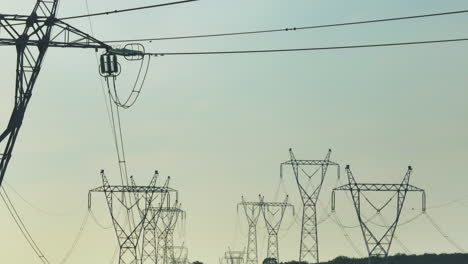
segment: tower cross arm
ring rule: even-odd
[[[26,37],[25,36],[21,37],[22,28],[30,21],[30,16],[16,15],[10,15],[0,14],[0,29],[4,29],[8,34],[10,38],[0,38],[0,46],[13,46],[18,45],[21,41],[21,44],[29,46],[35,46],[44,45],[43,41],[47,41],[47,45],[50,47],[75,48],[87,48],[112,50],[112,47],[82,31],[56,18],[38,17],[35,18],[35,22],[43,25],[52,23],[53,27],[57,32],[51,35],[49,39],[42,39],[38,38],[33,35]]]
[[[263,204],[260,202],[244,202],[246,201],[238,203],[238,206],[250,206],[248,205],[255,206],[260,206]]]
[[[340,186],[341,187],[334,188],[334,191],[348,191],[352,190],[363,191],[389,191],[393,192],[397,191],[420,192],[424,192],[424,190],[418,187],[412,185],[398,184],[385,184],[365,183],[359,183],[355,184],[348,184]]]
[[[339,166],[339,164],[335,162],[327,160],[290,160],[285,162],[284,162],[280,165],[307,165],[320,166],[324,165],[335,166]]]
[[[167,187],[145,186],[114,186],[110,185],[112,186],[101,186],[94,189],[90,190],[90,192],[116,192],[135,193],[162,193],[175,192],[175,190],[171,188]]]
[[[57,20],[54,25],[59,29],[58,33],[51,37],[51,41],[49,46],[54,47],[64,47],[87,48],[104,49],[108,50],[112,50],[112,47],[99,40],[80,30],[60,20]]]

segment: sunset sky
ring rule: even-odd
[[[299,159],[322,159],[330,147],[333,151],[332,160],[343,165],[350,164],[357,179],[364,182],[400,182],[409,164],[414,168],[412,184],[425,189],[428,195],[428,212],[454,241],[468,250],[468,230],[464,227],[468,219],[468,181],[466,166],[468,159],[468,43],[462,42],[430,45],[288,53],[197,56],[169,56],[153,58],[141,97],[134,107],[121,112],[129,171],[141,185],[147,183],[157,168],[163,176],[172,176],[171,186],[180,191],[180,200],[187,213],[186,232],[176,231],[176,245],[185,242],[189,249],[189,260],[215,264],[228,248],[240,250],[246,246],[247,225],[242,211],[237,212],[236,207],[242,196],[255,201],[260,193],[268,200],[282,200],[287,192],[296,208],[296,217],[287,212],[280,235],[280,260],[297,260],[299,255],[300,217],[299,195],[291,169],[286,170],[283,187],[280,183],[279,164],[289,159],[288,149],[292,147]],[[119,184],[117,160],[94,50],[49,48],[4,181],[4,185],[34,237],[52,263],[59,263],[71,246],[87,210],[87,190],[101,185],[99,171],[104,169],[112,183]],[[468,9],[468,1],[404,0],[385,1],[287,0],[203,0],[197,2],[121,14],[91,18],[94,36],[101,40],[174,36],[306,26]],[[147,52],[170,52],[319,47],[459,38],[467,38],[468,13],[425,19],[302,31],[214,38],[143,42]],[[424,216],[397,229],[397,236],[405,246],[394,243],[392,254],[403,252],[406,246],[412,254],[451,252],[457,251],[429,223]],[[116,246],[115,231],[103,229],[90,218],[79,243],[67,263],[110,263]],[[4,204],[0,202],[0,263],[40,263],[15,225]],[[0,81],[0,123],[3,130],[10,114],[13,99],[16,55],[14,47],[0,47]],[[319,226],[321,260],[328,260],[340,255],[358,256],[334,222],[330,219]],[[166,2],[162,0],[87,0],[91,13]],[[1,0],[0,14],[30,14],[35,0]],[[332,188],[347,181],[344,176],[340,181],[330,170],[321,197],[320,220],[330,212],[329,203]],[[130,89],[139,63],[122,61],[122,75],[118,77],[118,88],[123,97]],[[357,219],[349,199],[339,194],[337,212],[344,225],[357,225]],[[58,11],[59,17],[86,14],[86,0],[62,0]],[[111,224],[103,195],[94,195],[93,212],[101,225]],[[410,195],[401,221],[406,221],[419,214],[420,196]],[[266,253],[266,233],[264,221],[260,221],[258,232],[259,255],[262,260]],[[366,252],[360,229],[348,229],[350,237],[362,252]],[[89,19],[69,20],[78,29],[91,33]],[[0,29],[0,38],[7,37]]]

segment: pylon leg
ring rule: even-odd
[[[275,259],[279,264],[279,259],[278,240],[278,236],[276,232],[273,232],[269,234],[268,241],[268,245],[267,258],[271,259]]]
[[[316,204],[309,204],[303,206],[302,226],[301,230],[300,253],[300,257],[299,261],[302,261],[312,263],[312,261],[319,264],[318,239],[317,217],[316,210]]]
[[[248,241],[247,246],[246,264],[258,264],[258,260],[257,241],[257,232],[256,227],[257,223],[256,222],[254,223],[249,223]]]

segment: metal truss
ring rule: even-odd
[[[261,212],[261,208],[262,202],[246,202],[243,196],[242,198],[242,202],[237,205],[237,210],[239,210],[239,206],[242,206],[244,210],[249,228],[248,235],[247,247],[246,258],[246,264],[258,264],[258,260],[257,237],[257,226],[258,220]]]
[[[116,234],[120,250],[119,255],[119,264],[134,264],[138,263],[139,257],[138,247],[143,228],[148,222],[155,221],[156,214],[149,214],[153,202],[159,197],[165,197],[175,190],[168,187],[169,180],[167,180],[164,186],[156,186],[158,175],[157,170],[148,186],[120,186],[110,185],[108,180],[102,169],[101,174],[103,185],[97,188],[90,190],[88,196],[88,206],[91,210],[92,193],[101,192],[105,194],[106,199],[112,221]],[[126,198],[126,195],[134,195],[136,199],[130,203]],[[135,225],[130,225],[131,221]],[[121,214],[122,210],[126,213]],[[134,213],[132,211],[139,211]]]
[[[152,201],[152,207],[148,211],[148,216],[144,225],[143,229],[141,249],[141,264],[147,264],[145,263],[152,264],[157,263],[157,226],[160,216],[161,209],[165,206],[165,207],[169,207],[171,203],[171,197],[170,193],[173,192],[178,201],[178,192],[175,190],[171,190],[167,193],[161,195],[158,202],[155,200]],[[141,216],[145,214],[144,208],[138,208]],[[135,182],[133,177],[130,177],[132,186],[137,186]],[[135,200],[139,200],[139,193],[134,193]],[[170,178],[169,177],[165,185],[168,186]]]
[[[261,210],[263,214],[267,229],[268,233],[267,259],[275,259],[279,264],[279,246],[278,235],[280,228],[286,209],[290,206],[293,210],[294,215],[294,207],[290,204],[288,202],[289,197],[287,195],[284,202],[265,202],[264,197],[260,195]]]
[[[171,249],[172,252],[174,252],[174,259],[171,264],[187,264],[189,263],[188,258],[188,249],[186,246],[182,245],[183,246],[173,246]]]
[[[17,55],[16,60],[15,96],[13,108],[7,125],[5,129],[0,131],[0,148],[4,149],[0,154],[0,186],[2,183],[9,163],[11,159],[14,146],[18,135],[39,74],[43,63],[44,57],[49,47],[70,48],[100,49],[118,55],[126,56],[141,55],[141,51],[135,51],[128,49],[115,49],[72,26],[56,18],[58,0],[37,0],[37,1],[30,15],[0,14],[0,27],[8,36],[0,39],[0,46],[5,46],[15,47]],[[53,30],[59,30],[53,34]]]
[[[336,166],[338,176],[339,178],[339,164],[330,161],[331,151],[330,149],[323,160],[297,160],[291,148],[289,149],[290,155],[290,160],[282,163],[280,166],[280,175],[283,176],[283,166],[291,166],[293,170],[303,205],[299,260],[310,263],[319,263],[319,246],[317,222],[317,211],[316,209],[317,203],[327,171],[329,166]],[[309,174],[302,168],[304,165],[313,169],[313,173]],[[319,179],[315,186],[312,185],[312,180],[316,174]]]
[[[357,183],[352,173],[349,164],[346,168],[349,183],[334,189],[332,193],[332,210],[335,210],[335,191],[349,191],[351,194],[366,246],[369,257],[369,263],[371,263],[373,258],[383,258],[387,259],[391,246],[404,204],[408,192],[418,192],[422,193],[422,207],[423,213],[426,209],[426,196],[424,190],[415,186],[409,184],[411,175],[413,170],[411,166],[409,166],[402,182],[398,184]],[[378,215],[396,196],[396,214],[395,219],[387,229],[382,236],[376,236],[363,218],[361,208],[362,210],[361,204],[362,196],[375,210]],[[370,200],[365,196],[364,192],[389,192],[395,194],[383,205],[385,206],[379,208],[372,204]]]
[[[176,201],[173,206],[158,208],[152,208],[151,210],[159,211],[158,213],[160,217],[158,218],[160,219],[157,223],[157,237],[158,241],[157,252],[157,264],[170,264],[174,261],[175,255],[174,257],[173,235],[179,216],[183,219],[185,218],[185,211],[181,210],[181,205]]]
[[[227,252],[225,252],[225,257],[224,255],[225,263],[226,264],[243,264],[244,262],[245,251],[233,251],[229,248]]]

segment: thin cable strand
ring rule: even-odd
[[[335,46],[319,47],[303,48],[281,49],[274,49],[252,50],[242,50],[220,51],[206,51],[184,52],[169,52],[151,53],[147,53],[144,55],[157,56],[170,56],[193,55],[217,55],[240,54],[265,53],[273,53],[296,52],[313,51],[336,50],[352,49],[369,48],[385,47],[398,46],[419,45],[430,44],[445,43],[456,42],[461,42],[468,41],[468,38],[459,38],[455,39],[431,40],[422,41],[406,42],[383,43],[371,44],[353,45]]]
[[[140,10],[153,8],[167,6],[186,3],[191,2],[200,1],[198,0],[186,0],[182,1],[172,2],[166,3],[153,5],[140,7],[132,8],[117,10],[101,12],[97,13],[80,15],[61,18],[59,19],[61,20],[65,20],[76,19],[81,18],[98,16],[105,15],[115,14],[119,13],[135,11]]]
[[[308,26],[296,27],[290,27],[273,29],[261,30],[244,31],[236,32],[220,33],[206,34],[195,35],[179,36],[169,37],[147,38],[133,39],[119,40],[115,40],[103,41],[106,43],[113,43],[147,41],[177,40],[184,39],[205,38],[214,37],[237,36],[241,35],[262,34],[267,33],[288,32],[295,31],[316,29],[325,28],[346,26],[368,24],[375,23],[390,22],[404,20],[408,20],[426,18],[440,16],[452,15],[468,13],[468,10],[458,10],[456,11],[444,12],[398,17],[397,17],[369,20],[349,22],[328,24]]]

